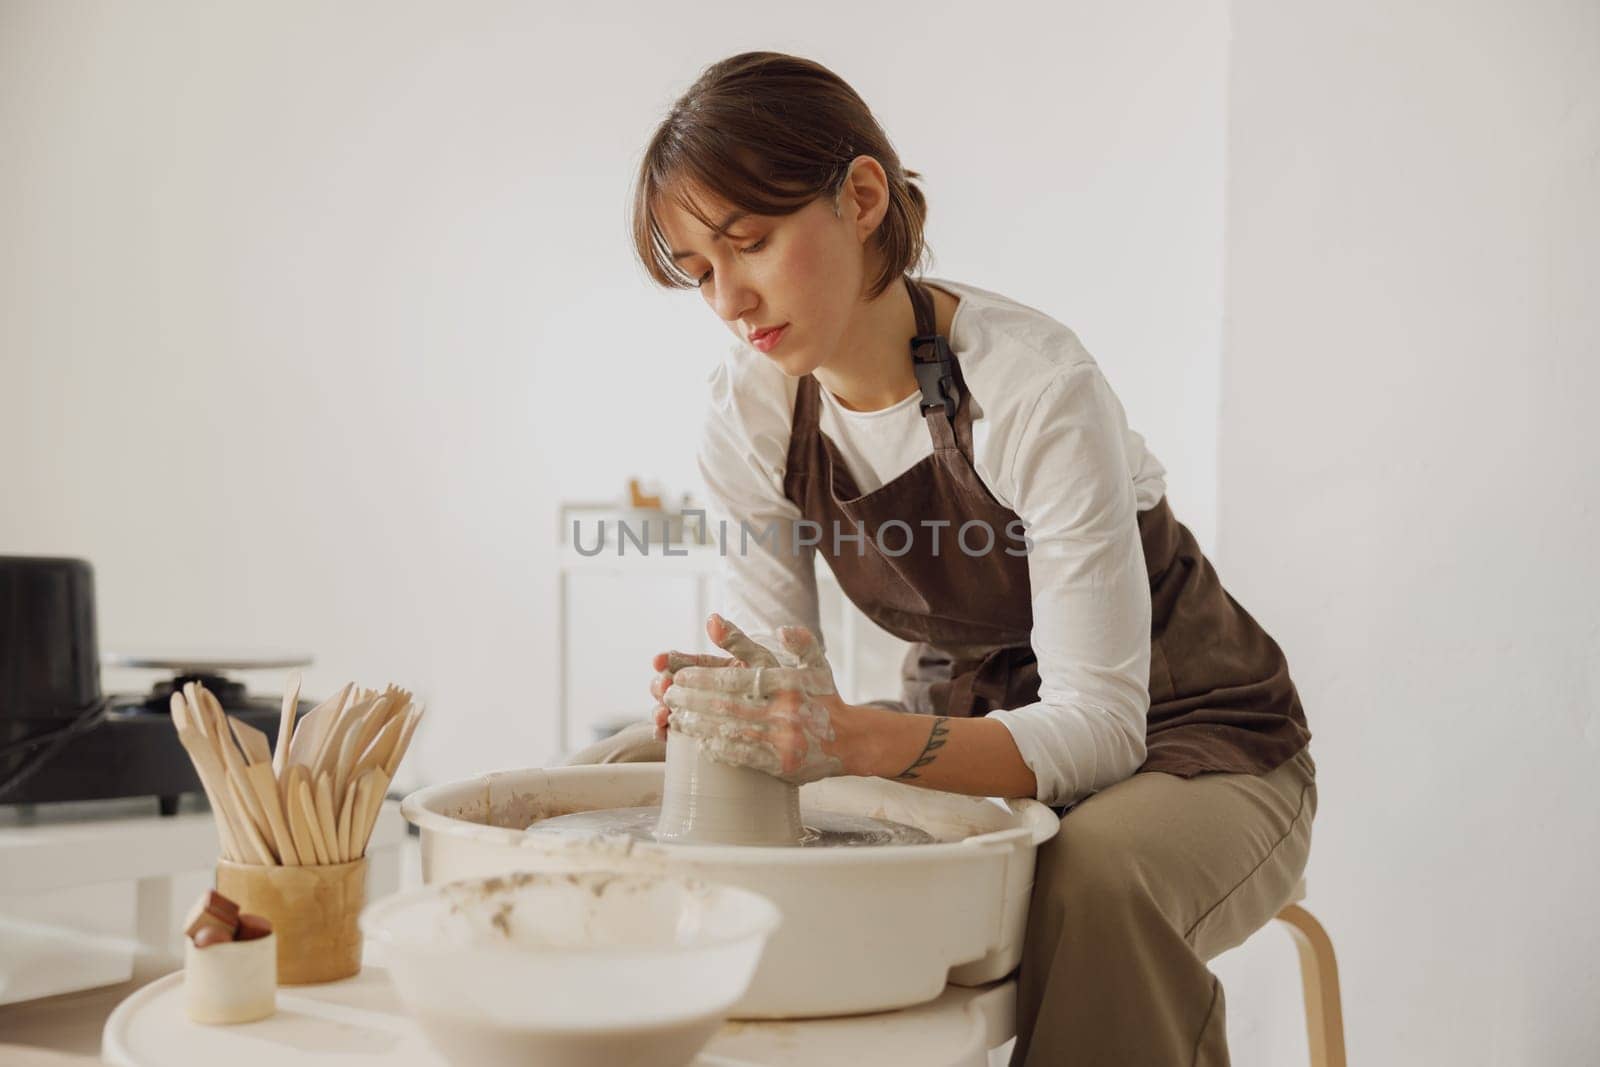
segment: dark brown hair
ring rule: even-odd
[[[888,179],[889,207],[873,237],[882,265],[868,292],[874,299],[903,274],[919,268],[925,256],[924,225],[928,205],[914,181],[922,176],[902,167],[898,155],[864,101],[837,75],[814,61],[774,52],[747,52],[711,64],[671,108],[648,143],[635,184],[631,223],[636,252],[653,279],[666,287],[693,288],[697,282],[676,266],[655,214],[661,197],[672,187],[675,200],[710,229],[721,225],[688,197],[688,186],[706,191],[739,210],[766,216],[791,215],[817,198],[838,194],[856,157],[870,155],[882,166]]]

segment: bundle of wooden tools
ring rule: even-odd
[[[349,684],[295,722],[300,686],[296,678],[284,697],[275,751],[262,731],[224,713],[215,696],[199,683],[191,682],[171,696],[171,716],[214,812],[223,857],[234,862],[267,865],[326,865],[353,861],[363,856],[384,796],[416,729],[422,710],[409,692],[392,685],[379,692]]]

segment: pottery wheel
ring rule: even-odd
[[[695,740],[673,730],[668,737],[663,803],[659,806],[608,809],[571,813],[529,825],[527,834],[620,835],[653,843],[817,848],[932,844],[936,840],[920,828],[867,816],[800,810],[798,787],[757,770],[719,763],[706,757]]]

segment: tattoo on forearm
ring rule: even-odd
[[[927,743],[915,761],[901,773],[895,776],[895,780],[908,780],[920,777],[918,771],[934,761],[937,757],[937,752],[945,745],[949,729],[947,717],[937,717],[933,723]]]

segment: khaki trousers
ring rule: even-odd
[[[1011,1067],[1190,1067],[1217,1067],[1228,1064],[1222,987],[1205,962],[1242,942],[1286,904],[1305,868],[1316,806],[1315,766],[1307,748],[1266,775],[1204,774],[1189,779],[1155,772],[1136,775],[1084,800],[1063,815],[1058,835],[1040,848],[1018,988],[1018,1036]]]

